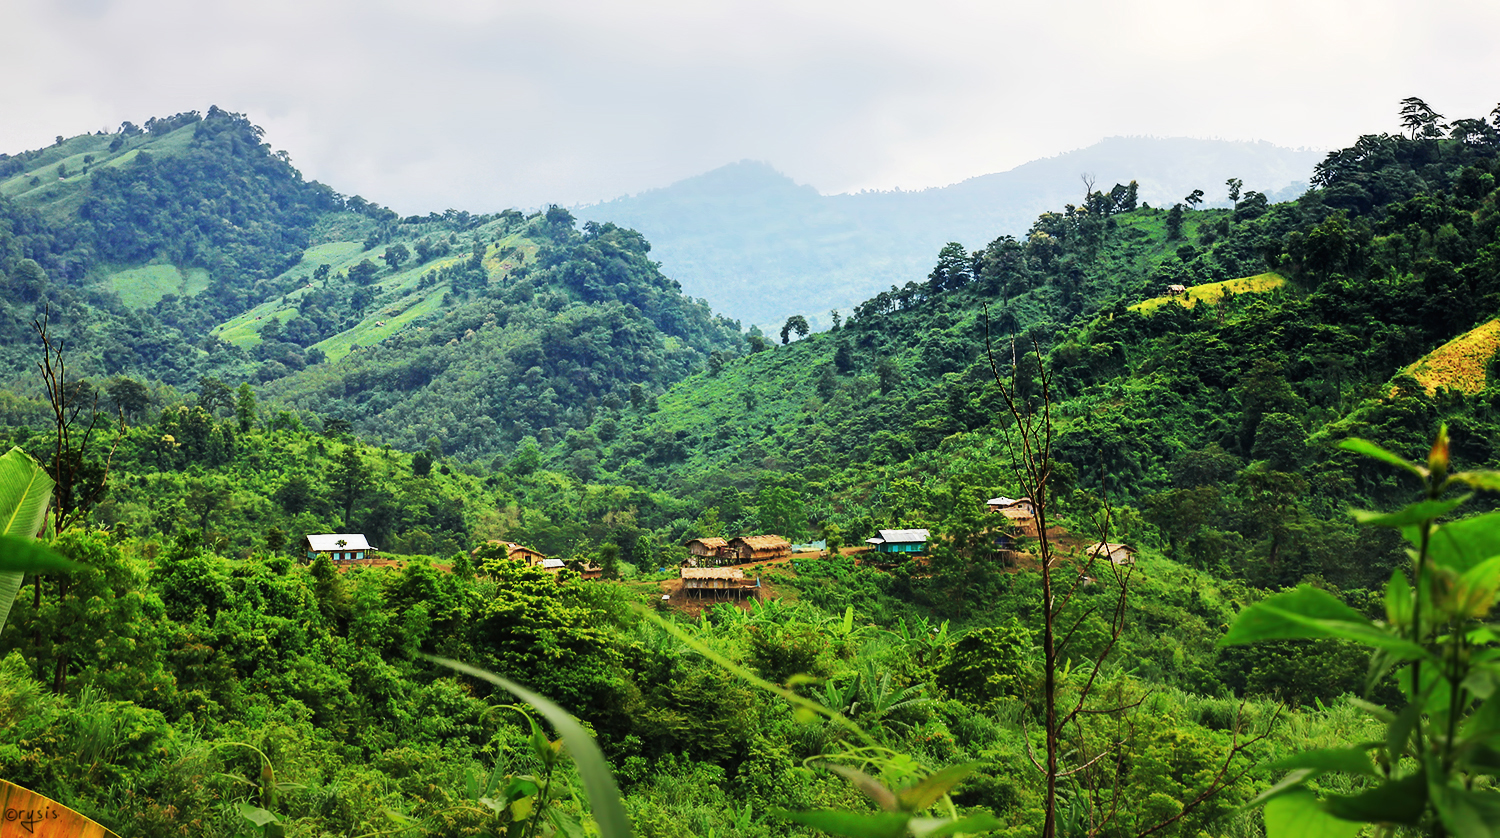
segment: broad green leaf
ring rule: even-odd
[[[571,714],[553,702],[507,679],[487,671],[445,658],[428,656],[429,660],[499,687],[530,705],[548,719],[573,757],[602,838],[629,838],[631,831],[630,821],[625,813],[620,793],[605,759],[593,739]]]
[[[1307,637],[1305,625],[1301,623],[1290,624],[1286,621],[1289,616],[1315,620],[1324,619],[1369,624],[1365,617],[1326,591],[1309,585],[1302,585],[1292,590],[1279,593],[1248,607],[1238,615],[1227,636],[1221,641],[1221,645],[1234,645],[1258,642],[1265,640],[1296,639]]]
[[[1339,819],[1331,815],[1321,807],[1311,791],[1300,789],[1275,798],[1265,805],[1264,820],[1267,838],[1354,838],[1362,828],[1359,823]]]
[[[903,812],[884,812],[862,813],[834,810],[819,810],[800,812],[778,811],[774,813],[777,817],[833,834],[855,838],[901,838],[906,835],[911,816]]]
[[[956,819],[914,819],[909,824],[909,829],[916,838],[940,838],[958,833],[973,834],[1002,829],[1004,824],[989,813],[979,813]]]
[[[241,816],[258,827],[264,827],[268,824],[279,822],[277,816],[268,810],[253,806],[246,802],[242,802],[237,805]]]
[[[1467,746],[1461,749],[1457,755],[1460,762],[1474,772],[1493,775],[1500,772],[1500,751],[1488,745],[1480,743]]]
[[[13,448],[0,458],[0,534],[23,538],[33,538],[42,527],[55,483],[34,459],[19,448]],[[4,626],[15,597],[23,581],[25,571],[0,571],[0,629]]]
[[[1478,709],[1465,720],[1463,728],[1463,737],[1482,740],[1500,734],[1500,697],[1491,696],[1485,699]],[[1464,685],[1468,684],[1467,678]]]
[[[1240,613],[1220,645],[1238,645],[1273,640],[1312,639],[1326,638],[1350,640],[1387,651],[1403,659],[1419,659],[1428,653],[1417,644],[1377,627],[1362,615],[1325,591],[1308,585],[1303,585],[1291,591],[1280,593],[1247,608]]]
[[[9,535],[0,535],[0,572],[38,573],[53,571],[71,571],[83,569],[85,565],[65,559],[46,545],[36,541]]]
[[[1383,722],[1388,724],[1394,721],[1396,717],[1394,713],[1383,706],[1355,697],[1350,697],[1348,703]]]
[[[1447,784],[1432,782],[1429,789],[1429,794],[1443,824],[1451,835],[1464,836],[1492,836],[1497,834],[1496,828],[1500,826],[1500,796],[1491,791],[1475,792]]]
[[[1313,769],[1316,773],[1337,772],[1373,776],[1378,776],[1373,764],[1365,749],[1361,747],[1348,748],[1320,749],[1306,751],[1274,762],[1265,767],[1272,770]]]
[[[1428,793],[1425,773],[1384,783],[1368,791],[1351,796],[1331,795],[1323,801],[1325,809],[1335,817],[1351,821],[1382,823],[1416,824],[1420,819],[1426,806]]]
[[[1247,804],[1246,808],[1252,809],[1262,805],[1271,800],[1292,792],[1303,787],[1303,783],[1315,773],[1310,769],[1298,769],[1290,772],[1270,787],[1258,795]]]
[[[585,833],[579,824],[556,807],[551,807],[548,811],[548,817],[564,838],[584,838]]]
[[[1428,551],[1433,563],[1462,573],[1483,561],[1500,554],[1500,512],[1491,512],[1443,524],[1434,530],[1430,537]],[[1403,535],[1416,547],[1420,547],[1420,527],[1403,527]]]
[[[920,812],[930,807],[952,788],[980,767],[982,763],[976,762],[945,767],[929,775],[919,782],[897,792],[900,808],[909,812]]]
[[[1415,475],[1420,479],[1425,479],[1427,472],[1425,468],[1409,461],[1387,450],[1372,442],[1358,438],[1348,438],[1341,441],[1338,445],[1342,449],[1365,455],[1403,469]]]
[[[1384,598],[1388,624],[1400,628],[1411,625],[1412,616],[1414,611],[1414,601],[1411,588],[1402,570],[1398,568],[1393,571],[1391,579],[1387,586]]]
[[[1474,489],[1487,491],[1500,492],[1500,472],[1494,471],[1471,471],[1454,473],[1449,477],[1449,481],[1462,483]]]
[[[1420,718],[1420,708],[1415,704],[1408,704],[1389,724],[1387,730],[1387,750],[1392,766],[1406,753],[1406,746]]]
[[[1474,619],[1480,618],[1488,614],[1498,591],[1500,591],[1500,554],[1484,560],[1462,574],[1453,608],[1456,614]]]
[[[847,607],[844,613],[841,626],[842,633],[845,637],[852,633],[853,627],[854,610],[852,605]]]
[[[510,804],[510,810],[512,821],[523,821],[530,816],[534,808],[536,797],[528,796],[517,799]]]
[[[1500,683],[1500,674],[1494,667],[1486,666],[1472,667],[1460,685],[1479,699],[1487,699],[1493,695]]]
[[[1417,502],[1391,513],[1383,513],[1361,510],[1351,510],[1350,513],[1359,523],[1371,526],[1398,528],[1417,524],[1445,516],[1472,497],[1472,494],[1467,494],[1453,500],[1429,500]]]
[[[863,793],[884,810],[889,811],[895,811],[900,808],[897,798],[893,793],[874,778],[859,770],[851,767],[832,763],[822,763],[823,767],[846,778],[852,783]]]

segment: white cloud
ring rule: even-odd
[[[0,149],[11,152],[46,144],[54,137],[214,105],[251,115],[309,176],[407,212],[585,202],[657,186],[741,158],[761,158],[824,191],[939,185],[1123,134],[1214,136],[1326,148],[1349,142],[1360,133],[1394,129],[1397,99],[1418,94],[1449,115],[1481,115],[1494,106],[1497,53],[1484,37],[1500,23],[1500,7],[1488,2],[1431,3],[1418,13],[1408,3],[1275,0],[1252,4],[1070,0],[1055,3],[715,2],[680,0],[642,4],[578,0],[544,4],[479,0],[271,0],[254,4],[185,0],[12,0],[7,9],[11,47],[0,58]]]

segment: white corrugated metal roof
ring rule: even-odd
[[[929,529],[909,529],[887,530],[883,529],[878,531],[881,539],[886,543],[922,543],[929,540]]]
[[[555,558],[547,558],[543,560],[542,567],[548,570],[560,569],[566,566],[564,560]]]
[[[1009,506],[1018,502],[1018,499],[1002,496],[990,499],[985,503],[992,506]]]
[[[306,536],[310,549],[318,552],[371,550],[376,549],[369,545],[364,534],[312,534]]]

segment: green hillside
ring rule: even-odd
[[[579,743],[492,681],[446,669],[436,657],[476,664],[545,694],[584,724],[615,777],[626,835],[794,838],[832,833],[1140,836],[1468,834],[1494,809],[1492,617],[1498,586],[1500,391],[1488,372],[1490,325],[1500,311],[1500,119],[1442,125],[1413,106],[1409,136],[1369,135],[1319,164],[1314,190],[1287,204],[1247,191],[1229,209],[1145,208],[1112,188],[977,250],[945,245],[930,271],[859,303],[835,328],[812,334],[794,317],[774,339],[716,315],[661,273],[640,233],[560,210],[404,218],[302,181],[241,116],[185,115],[107,138],[124,163],[0,199],[1,340],[16,371],[39,358],[25,323],[51,311],[72,374],[47,393],[81,423],[61,433],[35,383],[0,393],[0,445],[32,451],[63,484],[51,522],[77,517],[49,546],[80,564],[63,576],[24,564],[0,643],[0,773],[128,835],[604,835],[607,807]],[[686,588],[686,539],[770,533],[823,542],[828,553],[745,563],[745,587]],[[303,535],[367,536],[386,556],[364,566],[306,557]],[[883,529],[928,529],[921,558],[841,554]],[[7,184],[94,148],[99,137],[0,160]],[[1050,530],[986,510],[993,496],[1031,497]],[[0,479],[12,497],[42,483],[19,451]],[[564,561],[555,575],[505,557],[511,541]],[[1154,303],[1171,284],[1209,290],[1210,306]],[[1030,428],[1037,476],[1018,466],[1017,425]],[[1253,801],[1301,778],[1306,783],[1261,807]],[[1087,561],[1095,538],[1120,562]],[[38,552],[11,542],[7,562]]]

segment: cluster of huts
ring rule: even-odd
[[[691,539],[684,544],[688,551],[687,567],[713,567],[773,560],[788,557],[792,552],[791,542],[778,535],[753,535],[737,537],[727,540],[717,537]]]
[[[699,598],[706,596],[721,597],[757,596],[761,587],[759,576],[749,580],[739,565],[787,558],[792,554],[792,542],[778,535],[769,534],[736,537],[728,540],[718,537],[695,538],[684,543],[689,555],[680,568],[683,595]]]
[[[986,503],[989,513],[1003,515],[1010,525],[996,536],[995,544],[1002,560],[1013,561],[1027,554],[1021,548],[1020,538],[1041,539],[1035,504],[1030,498],[1011,498],[1002,496],[990,499]],[[1084,555],[1090,559],[1102,559],[1117,565],[1134,564],[1137,549],[1128,543],[1095,542],[1084,547]],[[1046,535],[1050,542],[1063,533],[1059,528],[1049,527]]]
[[[684,544],[689,554],[680,569],[683,591],[700,597],[706,595],[755,596],[761,587],[759,578],[747,579],[741,565],[791,557],[792,543],[777,534],[739,536],[728,540],[718,537],[693,538]],[[1029,497],[1013,498],[1001,496],[986,501],[988,512],[1005,517],[1008,525],[999,528],[993,542],[1002,560],[1013,562],[1027,555],[1020,539],[1040,539],[1035,504]],[[304,551],[309,561],[323,555],[338,563],[377,561],[376,550],[361,533],[315,534],[304,537]],[[928,529],[881,529],[876,536],[864,540],[875,554],[891,554],[896,559],[925,555],[931,536]],[[472,551],[477,555],[486,550],[504,549],[506,558],[556,573],[570,564],[515,542],[492,540]],[[1137,549],[1128,543],[1094,542],[1083,549],[1087,559],[1107,561],[1116,565],[1134,564]],[[594,565],[576,566],[585,579],[598,577],[602,569]],[[1049,528],[1046,537],[1051,541],[1061,530]]]

